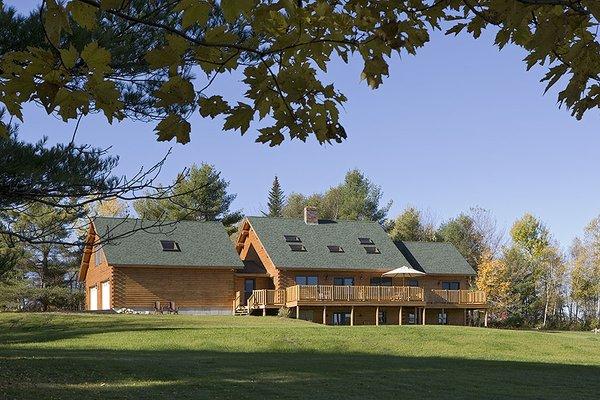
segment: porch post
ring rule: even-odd
[[[296,319],[299,319],[300,317],[300,306],[296,306]]]
[[[263,316],[266,316],[266,308],[267,307],[263,308],[262,313]]]
[[[353,326],[354,324],[354,306],[352,306],[351,309],[351,315],[350,322],[350,326]]]
[[[422,325],[426,325],[426,307],[423,307],[422,324]]]
[[[464,311],[464,315],[463,326],[467,326],[467,310],[465,307]]]
[[[380,325],[379,324],[379,306],[377,306],[376,309],[375,318],[376,326]]]
[[[323,308],[322,320],[324,325],[328,324],[327,323],[326,316],[326,305],[324,305]]]
[[[443,309],[442,307],[442,317],[444,317],[445,311],[444,307]],[[447,318],[446,316],[446,320],[447,322]],[[445,324],[444,322],[443,324]]]
[[[403,310],[401,305],[399,308],[399,325],[402,325],[402,312]]]
[[[486,308],[484,316],[484,326],[487,327],[488,327],[488,312]]]

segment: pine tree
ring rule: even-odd
[[[268,216],[275,217],[281,217],[284,206],[285,200],[285,196],[280,184],[277,176],[275,176],[272,186],[269,192],[268,209]]]

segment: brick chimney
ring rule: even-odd
[[[304,208],[304,222],[309,225],[316,224],[318,224],[318,220],[319,218],[317,208],[313,206],[308,206]]]

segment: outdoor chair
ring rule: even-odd
[[[160,313],[161,315],[163,312],[163,310],[162,310],[160,301],[155,301],[154,304],[154,313],[156,314]]]
[[[163,307],[162,311],[165,312],[172,314],[178,314],[178,310],[174,301],[170,301]]]

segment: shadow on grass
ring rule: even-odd
[[[175,399],[234,398],[241,399],[274,398],[297,399],[354,399],[377,398],[413,399],[434,398],[511,398],[534,399],[597,398],[600,388],[600,367],[584,366],[421,357],[417,358],[366,354],[294,352],[247,353],[208,351],[133,351],[46,349],[42,350],[20,349],[0,349],[0,399],[147,399],[154,398]]]
[[[176,331],[206,329],[231,329],[225,326],[212,325],[208,319],[199,325],[194,319],[112,318],[91,318],[36,315],[24,319],[15,314],[0,322],[0,399],[257,399],[403,399],[569,399],[597,399],[600,392],[600,366],[590,366],[524,362],[475,360],[445,357],[412,357],[377,354],[296,350],[292,351],[247,352],[220,350],[151,350],[152,343],[143,343],[144,350],[68,349],[59,340],[111,332],[125,335],[137,331],[165,331],[160,340],[175,339]],[[29,344],[48,342],[43,348],[35,349]],[[238,327],[252,320],[240,320]],[[249,340],[241,335],[240,341]]]

